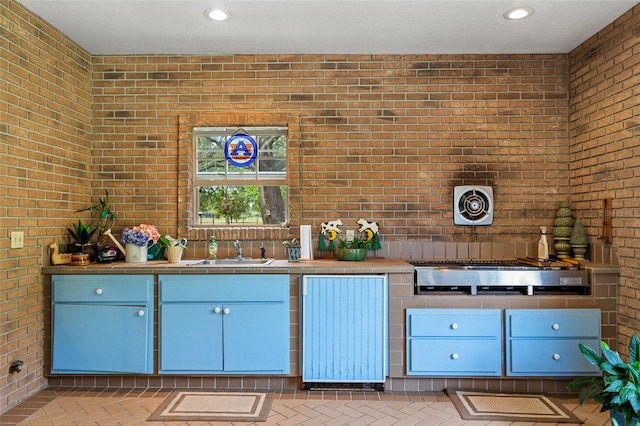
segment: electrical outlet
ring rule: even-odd
[[[11,232],[11,247],[12,249],[23,248],[24,246],[24,232],[20,231],[13,231],[15,232]]]
[[[353,230],[346,230],[346,241],[353,241],[355,237],[355,231]]]

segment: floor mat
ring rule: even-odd
[[[463,420],[498,420],[548,423],[571,423],[580,424],[585,423],[567,409],[556,399],[540,394],[500,393],[473,391],[456,389],[446,389],[447,393]]]
[[[250,392],[216,392],[184,391],[173,391],[150,417],[148,421],[217,421],[240,422],[263,422],[267,419],[273,398],[271,394]]]

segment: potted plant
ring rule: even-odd
[[[292,240],[283,241],[283,244],[286,248],[289,262],[298,262],[300,257],[301,251],[301,246],[296,238],[290,239]]]
[[[574,258],[584,260],[588,245],[588,238],[583,224],[581,219],[576,219],[574,224],[570,238],[570,244],[572,248],[574,254]]]
[[[160,236],[157,243],[161,250],[166,253],[167,260],[171,263],[177,263],[181,261],[183,253],[183,251],[187,249],[187,241],[185,238],[179,239],[175,239],[167,235],[165,236]]]
[[[372,249],[371,241],[365,238],[357,236],[350,240],[340,240],[339,243],[340,247],[335,250],[335,255],[338,260],[355,261],[360,261],[366,259],[367,251]]]
[[[107,190],[105,190],[105,198],[100,198],[97,203],[89,207],[75,211],[77,213],[89,211],[96,215],[97,223],[96,229],[98,234],[98,245],[105,245],[105,231],[111,228],[116,218],[116,217],[112,211],[109,200],[109,195]]]
[[[590,363],[598,367],[602,372],[604,376],[578,378],[568,385],[568,389],[580,389],[579,396],[579,403],[583,404],[586,400],[591,399],[598,403],[602,404],[601,412],[609,410],[613,426],[630,426],[638,424],[638,417],[640,409],[640,340],[635,333],[631,339],[629,346],[629,362],[625,363],[618,353],[610,349],[605,342],[601,342],[602,356],[595,350],[579,342],[579,348],[581,352]]]
[[[95,233],[97,229],[91,229],[92,225],[90,224],[85,225],[79,220],[77,224],[72,225],[73,228],[67,227],[66,228],[69,234],[76,244],[82,247],[90,243],[91,239]]]

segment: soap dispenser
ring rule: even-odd
[[[540,226],[541,234],[540,239],[538,243],[538,260],[549,260],[549,251],[547,238],[546,233],[547,228],[544,226]]]
[[[214,260],[218,257],[217,256],[218,245],[216,241],[215,236],[212,236],[210,240],[208,251],[210,260]]]

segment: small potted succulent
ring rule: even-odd
[[[579,349],[586,359],[602,371],[603,376],[587,377],[579,378],[569,383],[568,389],[579,389],[579,402],[581,406],[585,401],[590,399],[602,404],[601,412],[609,410],[613,426],[634,426],[638,424],[638,417],[640,413],[640,340],[635,333],[630,340],[629,349],[629,362],[625,363],[618,353],[610,349],[606,342],[601,342],[602,355],[594,349],[583,344],[579,343]]]
[[[284,245],[287,251],[288,259],[289,262],[298,262],[300,258],[301,250],[301,246],[296,238],[290,239],[292,240],[283,241],[283,245]]]
[[[362,237],[355,237],[350,240],[340,240],[339,243],[340,247],[335,249],[335,255],[338,260],[353,261],[361,261],[365,259],[367,254],[367,251],[372,249],[371,241]]]

